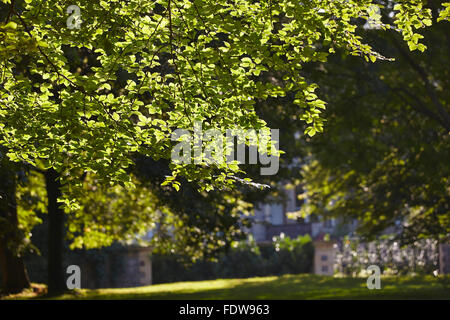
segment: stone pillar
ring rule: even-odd
[[[332,241],[314,241],[315,252],[314,257],[314,273],[321,275],[328,275],[332,276],[334,273],[334,265],[336,250],[334,246],[336,242]]]
[[[145,247],[141,247],[138,254],[139,256],[139,271],[140,277],[139,281],[141,286],[151,285],[152,283],[152,263],[150,258],[151,248]]]
[[[152,269],[150,255],[152,249],[148,247],[134,246],[127,246],[124,251],[122,255],[123,267],[122,273],[118,276],[117,287],[134,287],[150,285],[152,284]]]
[[[439,273],[442,274],[450,274],[450,244],[439,244]]]

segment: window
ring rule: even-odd
[[[282,225],[284,222],[284,215],[283,206],[280,204],[275,203],[270,205],[271,223],[274,225]]]
[[[332,228],[333,226],[333,221],[330,219],[328,219],[324,221],[323,224],[325,228]]]
[[[328,256],[326,255],[322,255],[321,257],[321,261],[327,261],[328,260]]]
[[[328,271],[328,266],[322,266],[322,272],[327,273]]]

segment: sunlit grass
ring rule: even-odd
[[[109,289],[99,289],[95,290],[83,289],[56,297],[56,299],[374,299],[450,299],[450,289],[447,284],[450,277],[440,280],[432,276],[410,277],[382,277],[380,290],[367,290],[365,278],[337,278],[307,274],[302,275],[287,275],[279,277],[261,277],[245,279],[221,279],[208,281],[182,282],[133,288]],[[28,296],[16,296],[12,298],[32,298]],[[46,298],[41,295],[33,298]]]

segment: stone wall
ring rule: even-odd
[[[150,255],[152,248],[135,246],[128,246],[118,248],[114,250],[99,250],[97,255],[95,255],[96,259],[92,257],[92,252],[89,257],[82,254],[76,257],[70,259],[70,264],[74,264],[79,266],[81,270],[81,287],[90,289],[101,288],[120,288],[152,285],[152,267]]]
[[[132,287],[143,286],[152,284],[152,270],[150,257],[151,249],[143,247],[129,247],[128,251],[124,252],[121,258],[123,259],[123,272],[117,276],[118,280],[117,282],[119,285],[115,287]]]

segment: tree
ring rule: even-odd
[[[263,129],[267,124],[255,113],[254,102],[293,93],[295,97],[294,104],[298,106],[298,118],[307,122],[306,133],[310,136],[323,130],[323,120],[319,113],[326,105],[314,92],[317,86],[301,75],[302,67],[309,62],[326,61],[328,55],[340,49],[347,54],[362,56],[367,60],[385,59],[357,36],[355,20],[374,18],[374,1],[311,0],[307,1],[175,1],[171,0],[149,1],[141,0],[119,1],[77,1],[82,17],[81,29],[71,28],[63,1],[46,1],[28,0],[21,2],[2,0],[5,24],[0,29],[2,43],[0,55],[3,59],[0,87],[0,143],[8,148],[10,159],[36,166],[40,161],[51,176],[46,182],[60,184],[61,192],[55,191],[64,205],[71,210],[79,210],[79,201],[83,196],[83,182],[80,176],[87,173],[95,173],[103,184],[121,184],[130,188],[134,186],[126,170],[132,163],[135,152],[156,160],[170,158],[173,143],[170,136],[175,129],[192,129],[196,121],[201,122],[204,129],[214,128],[222,132],[237,125],[243,129]],[[179,190],[181,176],[188,181],[197,180],[200,188],[207,191],[233,185],[240,170],[236,162],[225,162],[216,165],[170,164],[171,175],[165,181]],[[394,8],[398,13],[395,23],[412,49],[424,50],[415,29],[430,25],[430,11],[422,8],[422,1],[398,1]],[[86,50],[96,58],[85,70],[75,68],[70,56]],[[268,71],[280,73],[282,81],[274,81],[264,76]],[[58,210],[53,201],[49,201],[49,210]],[[126,81],[119,81],[119,75],[125,76]]]
[[[15,165],[10,162],[3,151],[0,154],[0,185],[0,227],[1,231],[0,238],[0,271],[2,278],[2,294],[18,293],[24,289],[30,287],[30,282],[24,264],[22,256],[23,254],[23,241],[24,235],[18,227],[19,222],[17,212],[16,190],[17,180],[17,169]]]
[[[326,116],[329,121],[326,132],[310,143],[310,161],[302,170],[303,181],[307,188],[308,203],[301,214],[319,212],[331,217],[345,217],[349,219],[358,219],[360,234],[372,239],[390,227],[398,232],[397,237],[407,244],[424,237],[445,241],[450,233],[449,206],[449,167],[446,159],[450,156],[448,92],[444,89],[448,86],[448,70],[447,66],[449,41],[446,23],[436,23],[439,18],[438,5],[431,3],[429,7],[434,12],[433,19],[435,24],[424,32],[427,51],[419,55],[411,53],[393,31],[366,30],[366,37],[372,39],[371,43],[385,54],[396,58],[395,62],[372,65],[361,63],[355,59],[337,58],[327,64],[309,70],[312,77],[326,79],[321,84],[322,93],[331,101]],[[382,10],[385,21],[389,21],[389,10]]]
[[[376,53],[357,36],[352,18],[368,19],[373,1],[308,1],[304,3],[285,1],[275,3],[239,1],[235,3],[226,1],[206,3],[168,1],[115,1],[105,2],[79,1],[83,18],[83,32],[67,28],[62,13],[65,9],[60,1],[27,1],[22,8],[14,8],[14,1],[9,8],[8,23],[18,37],[11,41],[8,36],[3,54],[10,58],[3,61],[1,130],[3,144],[8,146],[11,159],[33,163],[39,158],[60,173],[63,185],[80,186],[77,172],[97,172],[102,179],[115,183],[130,183],[125,170],[131,163],[130,153],[137,152],[156,159],[170,157],[171,144],[170,133],[176,128],[192,128],[194,121],[202,121],[205,128],[215,127],[221,130],[237,124],[243,128],[261,128],[266,125],[254,112],[255,99],[282,96],[289,92],[295,92],[300,116],[310,124],[307,129],[310,136],[324,127],[318,111],[325,105],[314,93],[316,85],[309,83],[299,74],[303,65],[312,61],[325,61],[329,52],[341,47],[348,54],[360,55],[372,60],[383,57]],[[403,29],[406,40],[417,43],[418,38],[412,30],[429,24],[429,11],[422,10],[421,1],[409,2],[398,3],[399,17],[396,21]],[[182,164],[171,167],[173,178],[179,174],[204,181],[204,185],[220,185],[231,178],[226,175],[213,179],[212,171],[216,169]],[[69,69],[67,47],[90,50],[98,58],[85,74]],[[257,77],[269,69],[283,74],[283,82],[275,84]],[[35,45],[22,56],[14,50],[22,43],[15,39],[25,39]],[[238,170],[235,165],[226,163],[217,169],[232,173]],[[126,83],[116,83],[118,71],[128,73]],[[112,94],[113,87],[119,89]]]

